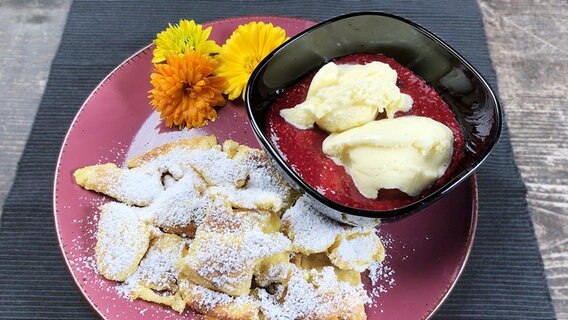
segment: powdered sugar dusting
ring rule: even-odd
[[[277,283],[284,283],[287,279],[292,271],[296,268],[294,265],[288,262],[278,263],[270,265],[264,272],[259,273],[255,275],[255,280],[258,285],[262,287],[266,287],[272,284]]]
[[[197,225],[201,224],[205,216],[209,200],[206,196],[202,196],[197,190],[195,186],[196,184],[195,179],[201,179],[191,174],[187,174],[175,183],[174,183],[153,202],[148,208],[156,218],[156,224],[163,228],[183,228],[193,224]]]
[[[393,288],[396,284],[395,277],[394,279],[395,272],[388,264],[387,262],[383,262],[375,261],[369,267],[369,278],[371,282],[372,287],[369,293],[371,297],[376,298],[380,298],[382,294],[385,294],[388,290]],[[379,299],[373,299],[373,301],[379,301]]]
[[[96,252],[97,268],[106,278],[120,281],[124,281],[127,277],[135,271],[141,259],[148,249],[151,233],[151,229],[146,220],[147,216],[142,214],[142,209],[128,206],[124,204],[115,202],[111,202],[101,206],[101,216],[98,227]]]
[[[182,280],[180,283],[180,287],[182,291],[186,292],[186,299],[189,305],[198,312],[205,314],[219,308],[223,308],[227,309],[231,307],[242,311],[248,309],[255,313],[255,309],[257,309],[257,302],[254,298],[247,296],[232,297],[224,293],[218,292],[192,283],[186,280]]]
[[[288,235],[292,240],[294,248],[300,252],[306,254],[317,253],[326,251],[335,241],[337,236],[343,232],[345,227],[330,219],[322,215],[311,206],[306,194],[297,200],[293,207],[287,210],[282,217],[283,223]]]
[[[389,264],[392,257],[388,254],[384,254],[384,259],[372,262],[369,266],[368,271],[368,278],[370,282],[370,288],[368,288],[368,294],[371,299],[370,305],[374,307],[380,307],[381,303],[381,297],[388,292],[388,291],[396,286],[395,270]],[[390,234],[385,234],[378,231],[377,232],[387,252],[396,242]]]
[[[281,151],[280,142],[279,144],[280,138],[274,131],[274,129],[272,126],[268,128],[270,131],[269,138],[272,143],[272,145],[280,152],[278,152],[281,157],[286,161],[288,161],[288,159],[285,153]]]
[[[272,216],[271,212],[261,211],[252,211],[236,209],[222,199],[215,199],[209,206],[206,218],[199,228],[200,232],[226,233],[236,233],[241,234],[248,231],[255,230],[261,230],[271,220]]]
[[[384,249],[373,229],[363,229],[355,228],[356,231],[353,232],[349,235],[340,237],[339,245],[330,252],[329,257],[334,264],[343,268],[351,269],[360,272],[365,271],[373,261],[382,261],[384,257]]]
[[[277,211],[289,206],[293,190],[270,163],[265,154],[259,150],[246,147],[240,146],[231,160],[245,168],[248,173],[248,177],[245,185],[241,188],[236,188],[230,185],[222,186],[216,186],[209,189],[211,195],[225,197],[234,207],[246,209],[255,209]]]
[[[80,223],[92,232],[78,236],[75,243],[88,253],[74,259],[71,264],[87,273],[97,272],[97,265],[105,265],[112,272],[127,280],[115,287],[121,297],[129,299],[136,298],[133,292],[141,288],[153,290],[158,298],[180,293],[192,309],[204,313],[214,310],[244,310],[268,319],[328,318],[335,317],[355,318],[359,313],[364,316],[364,304],[377,297],[394,285],[393,272],[386,263],[372,262],[369,267],[369,277],[373,285],[367,294],[362,286],[338,280],[332,265],[318,269],[305,270],[291,263],[289,257],[296,252],[309,253],[324,252],[331,257],[333,252],[352,270],[363,271],[368,265],[359,261],[375,258],[374,234],[369,234],[369,229],[347,227],[320,215],[303,196],[289,209],[296,195],[260,150],[238,147],[236,154],[226,153],[217,146],[207,150],[174,148],[132,169],[121,169],[121,187],[130,191],[139,189],[148,203],[142,208],[113,202],[102,206],[103,221],[98,223],[96,214]],[[109,242],[99,235],[98,246],[116,247],[105,252],[102,262],[98,264],[93,255],[94,248],[84,246],[86,237],[92,243],[94,236],[94,227],[97,223],[106,232],[113,234],[114,240]],[[253,286],[250,295],[235,297],[189,282],[183,274],[183,267],[191,269],[217,289],[234,294],[244,287],[248,291]],[[147,304],[135,304],[141,316],[152,316],[157,309]],[[194,226],[198,233],[182,234],[174,231],[185,226]],[[283,229],[292,240],[278,230],[278,212],[283,210]],[[160,247],[158,243],[163,237],[174,237],[175,243]],[[90,281],[106,289],[108,285],[101,277],[91,277]],[[161,318],[179,318],[178,313],[160,310]],[[110,219],[104,213],[109,207],[117,214]],[[192,240],[171,234],[171,231],[185,237],[196,237]],[[146,249],[140,249],[139,244],[146,241]],[[117,299],[116,295],[108,295],[109,300]],[[125,245],[136,250],[124,250]],[[266,230],[266,224],[274,225]],[[153,226],[162,227],[162,232]],[[127,195],[132,198],[140,195]],[[101,273],[108,277],[107,271]]]
[[[199,152],[193,152],[189,158],[189,162],[195,170],[201,174],[210,186],[242,186],[246,181],[248,173],[247,168],[239,165],[239,163],[229,158],[227,154],[217,149],[211,149],[207,150],[199,150]]]
[[[137,287],[144,287],[159,291],[167,290],[172,291],[176,290],[179,271],[176,265],[177,260],[181,258],[182,250],[185,245],[182,239],[174,235],[165,234],[160,236],[152,242],[151,246],[135,272],[119,287],[119,291],[126,293],[126,297],[130,296],[132,291],[137,289]]]
[[[312,270],[303,272],[298,269],[290,279],[285,290],[277,290],[274,295],[263,289],[258,290],[258,297],[260,301],[261,310],[267,319],[305,319],[356,318],[364,316],[363,304],[368,300],[363,286],[353,286],[344,282],[338,281],[332,267],[327,267],[320,271]]]
[[[209,190],[210,194],[215,197],[225,197],[235,208],[249,209],[253,210],[255,209],[264,210],[279,211],[283,205],[283,200],[279,195],[273,192],[253,188],[239,189],[232,187],[211,187]]]
[[[149,172],[143,169],[135,168],[131,170],[122,169],[117,182],[113,183],[109,181],[108,183],[117,195],[117,199],[127,203],[141,206],[145,206],[151,203],[164,189],[160,182],[159,174]]]
[[[288,206],[291,194],[293,193],[293,189],[289,185],[272,165],[264,152],[254,149],[246,148],[244,152],[237,153],[234,159],[241,162],[249,171],[249,177],[246,188],[251,190],[262,191],[278,195],[283,203],[283,206]]]
[[[190,253],[184,260],[184,265],[212,283],[215,288],[228,293],[243,291],[248,292],[255,267],[261,259],[289,250],[290,242],[286,237],[279,233],[267,234],[259,230],[252,230],[245,233],[225,233],[227,234],[199,232],[189,248]]]

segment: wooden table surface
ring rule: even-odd
[[[492,59],[497,72],[499,89],[510,131],[516,161],[528,191],[526,196],[543,258],[550,290],[558,319],[568,319],[568,94],[568,2],[564,0],[478,0],[484,17],[484,23]],[[24,147],[45,86],[51,62],[57,49],[70,5],[71,0],[0,0],[0,68],[0,208],[3,203],[13,181],[18,160]]]

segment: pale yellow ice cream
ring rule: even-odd
[[[357,188],[365,197],[375,199],[380,189],[398,189],[411,196],[417,195],[444,174],[451,160],[453,148],[453,135],[450,129],[441,123],[426,117],[412,116],[405,116],[392,119],[386,119],[369,122],[359,127],[351,129],[341,133],[329,135],[323,142],[323,152],[345,168],[352,178]]]
[[[321,129],[331,133],[338,133],[364,124],[375,119],[379,113],[386,112],[387,118],[392,118],[397,111],[408,111],[412,105],[412,99],[407,94],[402,94],[396,85],[397,73],[387,64],[380,62],[372,62],[365,65],[338,65],[332,62],[322,67],[315,75],[310,85],[306,100],[293,108],[281,110],[280,114],[287,122],[301,129],[312,128],[315,122]]]

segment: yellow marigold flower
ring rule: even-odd
[[[252,22],[247,24],[239,26],[221,48],[218,58],[220,62],[219,66],[217,70],[217,75],[226,78],[228,84],[223,93],[227,94],[229,99],[233,100],[240,96],[244,97],[246,85],[253,71],[262,59],[277,47],[287,40],[286,33],[282,28],[273,26],[271,23],[266,24],[263,22]]]
[[[149,91],[152,106],[159,112],[162,119],[166,118],[166,125],[170,127],[175,126],[192,128],[205,126],[209,121],[214,121],[217,116],[214,106],[222,106],[225,102],[221,92],[226,85],[226,79],[212,75],[217,65],[217,61],[206,54],[195,52],[189,52],[182,55],[171,55],[166,58],[166,64],[154,64],[154,71],[151,75],[151,82],[153,89]]]
[[[152,62],[157,63],[165,61],[167,56],[172,54],[181,55],[187,52],[196,51],[206,54],[216,54],[221,50],[214,40],[208,40],[212,28],[210,27],[203,30],[202,25],[196,24],[194,20],[180,20],[180,22],[174,26],[170,24],[166,30],[159,33],[153,42],[155,45]]]

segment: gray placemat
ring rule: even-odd
[[[58,152],[66,132],[76,112],[97,83],[120,62],[145,45],[169,22],[176,22],[183,17],[202,22],[230,16],[259,15],[287,15],[321,20],[352,11],[375,10],[391,12],[412,19],[438,34],[466,57],[495,88],[496,80],[489,57],[479,8],[474,0],[448,1],[443,0],[421,1],[343,1],[309,2],[301,0],[273,1],[149,1],[90,1],[73,2],[58,53],[54,59],[47,87],[28,142],[20,162],[14,185],[6,201],[0,229],[0,319],[92,319],[96,316],[73,283],[58,248],[52,217],[52,184]],[[488,161],[478,170],[480,204],[479,225],[474,247],[467,267],[454,291],[435,317],[441,319],[555,319],[543,271],[543,266],[526,206],[525,190],[514,162],[508,133],[505,129],[502,139]]]

